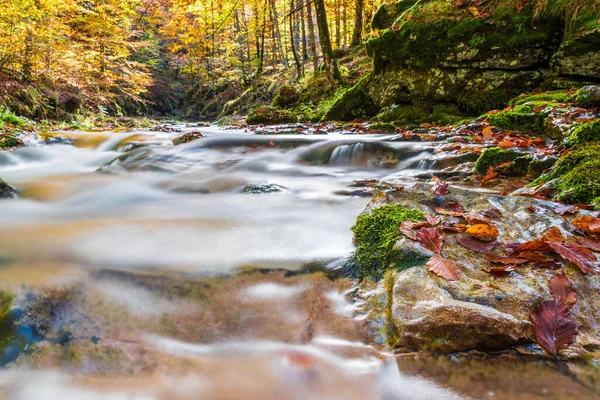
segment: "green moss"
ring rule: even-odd
[[[587,85],[578,90],[573,97],[575,104],[579,106],[588,108],[600,106],[600,86],[594,85]]]
[[[508,161],[512,161],[523,155],[516,151],[508,149],[503,149],[496,147],[486,149],[481,155],[476,162],[475,167],[475,171],[480,174],[484,175],[487,171],[490,166],[494,167],[499,165]]]
[[[520,105],[510,110],[504,110],[495,114],[487,115],[488,120],[491,125],[506,129],[523,131],[524,132],[539,132],[543,130],[544,126],[544,122],[546,118],[546,114],[542,112],[535,112],[534,108],[541,105],[548,104],[545,102],[529,102],[528,104]]]
[[[354,235],[354,242],[356,246],[354,271],[360,277],[380,278],[391,262],[394,244],[402,235],[399,230],[401,223],[408,220],[415,221],[420,221],[424,219],[424,215],[421,211],[408,209],[398,204],[388,204],[375,209],[369,214],[363,214],[358,217],[356,223],[352,228]]]
[[[600,142],[600,121],[596,121],[577,125],[570,135],[567,138],[565,143],[567,147],[573,147],[593,142]]]
[[[551,156],[540,159],[533,159],[530,163],[528,167],[527,173],[530,178],[537,178],[541,176],[544,172],[551,168],[555,165],[557,161],[557,157],[549,157]]]
[[[564,103],[569,102],[572,97],[568,90],[564,90],[560,91],[557,91],[553,93],[544,93],[532,94],[524,96],[520,96],[509,101],[509,106],[513,107],[525,104],[526,103],[533,102],[544,103],[548,102],[559,103]]]
[[[12,308],[12,304],[14,299],[13,295],[3,290],[0,290],[0,321],[2,321],[6,319],[10,313]]]
[[[323,119],[331,121],[350,121],[356,119],[375,115],[379,110],[365,89],[368,84],[367,79],[363,79],[353,87],[344,92],[334,99],[330,104],[329,109],[325,111]]]
[[[535,187],[546,183],[551,180],[550,176],[551,175],[546,173],[541,175],[532,181],[528,186],[529,187]]]
[[[275,97],[273,101],[273,106],[281,108],[285,108],[290,106],[294,104],[299,100],[299,96],[297,91],[294,87],[290,85],[284,84],[279,88]]]
[[[574,149],[564,156],[557,162],[551,173],[550,178],[553,179],[560,178],[571,171],[576,167],[589,161],[600,159],[600,143]]]
[[[528,170],[530,165],[533,160],[531,156],[522,156],[517,158],[505,167],[503,171],[506,175],[514,177],[520,177],[528,175]]]
[[[251,125],[262,124],[272,124],[289,123],[297,121],[292,112],[285,110],[281,110],[273,107],[265,106],[260,106],[252,109],[249,113],[247,117],[247,123]]]
[[[383,132],[388,133],[394,133],[396,128],[394,124],[386,122],[381,122],[383,123],[376,123],[370,126],[370,130]]]
[[[562,176],[557,186],[559,192],[557,196],[558,200],[569,203],[577,203],[590,204],[600,196],[600,159],[596,159],[577,166],[569,172]]]
[[[17,136],[12,134],[6,133],[8,134],[0,134],[0,149],[4,150],[12,148],[21,146],[23,143],[19,140]]]

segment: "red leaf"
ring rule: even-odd
[[[485,257],[486,260],[492,263],[496,263],[508,265],[520,265],[525,263],[529,261],[529,260],[522,258],[511,257],[507,257],[499,256],[491,254],[486,254]]]
[[[425,215],[426,220],[429,225],[430,226],[434,226],[440,224],[442,221],[443,220],[439,217],[435,217],[429,214]]]
[[[417,239],[421,245],[427,249],[432,251],[438,253],[442,250],[443,242],[446,236],[441,229],[429,228],[422,227],[417,233]]]
[[[494,267],[490,268],[484,271],[492,275],[497,277],[501,277],[507,275],[511,272],[516,271],[516,267],[513,265],[504,265],[506,266]]]
[[[417,240],[416,232],[414,231],[415,225],[416,224],[412,221],[406,221],[401,224],[401,225],[399,229],[402,234],[409,238],[413,240]]]
[[[549,246],[553,249],[563,258],[570,261],[579,267],[583,273],[588,274],[600,275],[600,268],[594,254],[586,248],[574,243],[563,244],[559,243],[549,242]]]
[[[533,241],[525,242],[521,244],[517,247],[516,251],[552,251],[552,248],[544,241],[539,240],[535,240]]]
[[[553,299],[541,303],[530,316],[533,325],[536,338],[538,344],[549,353],[556,357],[558,352],[566,348],[575,342],[578,331],[578,327],[575,321],[573,320],[568,307],[562,302]]]
[[[544,269],[557,270],[559,269],[563,266],[555,260],[547,260],[549,261],[535,262],[534,266],[535,268]]]
[[[600,252],[600,243],[588,239],[582,238],[581,238],[577,240],[577,243],[584,247],[588,249],[596,252]]]
[[[450,211],[459,212],[466,212],[466,210],[460,203],[454,202],[450,202],[448,203],[444,204],[445,208],[452,210]]]
[[[496,247],[499,244],[496,242],[485,242],[475,238],[471,236],[464,236],[458,239],[457,238],[457,243],[461,246],[467,249],[483,254],[487,253]]]
[[[432,175],[432,182],[433,182],[438,185],[437,186],[434,192],[435,195],[442,196],[447,194],[449,190],[449,184],[445,183],[441,179],[434,175],[433,177]]]
[[[459,279],[460,275],[460,271],[456,265],[451,261],[444,258],[439,254],[437,254],[431,258],[426,265],[427,269],[431,272],[449,281],[454,281]]]
[[[459,212],[449,210],[442,208],[435,208],[435,211],[440,214],[444,215],[453,216],[463,216],[467,213],[465,211]]]
[[[549,289],[554,298],[555,299],[564,303],[570,308],[577,302],[577,295],[571,281],[569,280],[564,271],[560,271],[551,278],[549,282]]]
[[[453,223],[451,224],[443,224],[441,227],[441,229],[454,232],[461,233],[465,231],[466,229],[466,225],[462,224],[457,224]]]
[[[575,214],[579,212],[579,208],[569,205],[559,204],[555,206],[554,205],[553,210],[554,212],[562,216],[567,215],[571,215]]]
[[[481,212],[481,214],[485,217],[493,219],[497,219],[502,217],[502,213],[498,210],[493,208],[492,209]]]
[[[548,259],[545,255],[538,252],[532,251],[523,251],[518,254],[518,258],[523,258],[532,261],[539,261],[541,262],[548,261]]]

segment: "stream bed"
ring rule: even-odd
[[[435,357],[396,355],[379,345],[354,298],[356,283],[345,273],[344,264],[353,251],[351,226],[370,201],[370,192],[360,183],[371,179],[399,182],[416,179],[441,168],[453,168],[456,175],[464,171],[468,156],[435,152],[444,142],[412,142],[393,135],[357,135],[335,130],[322,135],[305,126],[278,127],[256,132],[248,129],[167,125],[162,131],[64,132],[26,138],[28,146],[0,154],[0,177],[19,190],[19,199],[2,201],[0,216],[0,288],[15,294],[10,320],[0,325],[0,398],[9,399],[337,399],[565,399],[600,398],[597,368],[506,356],[491,357],[477,353]],[[174,141],[194,136],[199,131],[204,137],[175,146]]]

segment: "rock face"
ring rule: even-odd
[[[459,111],[480,114],[489,110],[504,108],[511,97],[557,81],[556,76],[571,76],[596,79],[600,77],[600,30],[582,33],[562,40],[564,22],[552,17],[535,17],[531,6],[519,12],[501,7],[488,17],[484,18],[468,14],[459,16],[432,11],[435,7],[427,5],[413,12],[423,13],[417,18],[410,18],[405,12],[414,2],[402,1],[398,3],[381,5],[373,20],[373,27],[380,30],[379,37],[367,41],[367,50],[373,61],[373,73],[350,90],[333,105],[325,118],[329,119],[348,120],[376,115],[379,110],[393,105],[401,107],[417,106],[430,115],[431,122],[438,122],[433,109],[438,104],[457,106]],[[386,120],[385,114],[377,117]]]
[[[380,339],[401,350],[446,353],[471,350],[495,351],[536,342],[529,316],[538,304],[551,298],[547,282],[557,271],[523,265],[505,276],[496,278],[485,271],[493,266],[482,254],[467,249],[456,243],[462,234],[451,235],[448,231],[441,255],[457,264],[461,277],[455,281],[447,281],[427,271],[423,262],[419,265],[403,265],[402,260],[378,283],[363,280],[358,295],[364,302],[367,318],[373,328],[381,334]],[[577,234],[567,218],[559,216],[551,210],[556,203],[524,197],[487,195],[480,192],[452,187],[446,197],[434,196],[431,185],[418,184],[387,196],[375,196],[367,210],[391,202],[433,214],[433,209],[446,201],[458,202],[468,210],[470,215],[482,217],[480,212],[494,208],[502,212],[502,217],[492,220],[500,232],[498,243],[539,239],[549,228],[556,226],[569,238],[575,238]],[[578,295],[578,301],[571,311],[580,328],[576,343],[561,353],[561,357],[574,359],[578,358],[597,357],[596,350],[600,344],[598,325],[600,321],[600,277],[584,274],[570,262],[562,261],[563,269],[573,284]],[[395,246],[399,250],[420,245],[402,238]],[[489,253],[503,255],[502,245]],[[535,214],[528,210],[534,204],[541,211]],[[453,221],[453,217],[444,216],[447,221]]]

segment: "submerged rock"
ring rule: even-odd
[[[281,192],[286,189],[284,187],[277,184],[265,183],[260,183],[258,184],[247,184],[242,190],[243,193],[250,194],[261,194]]]
[[[16,189],[4,181],[4,180],[0,179],[0,199],[10,199],[15,198],[17,197],[17,193]]]

